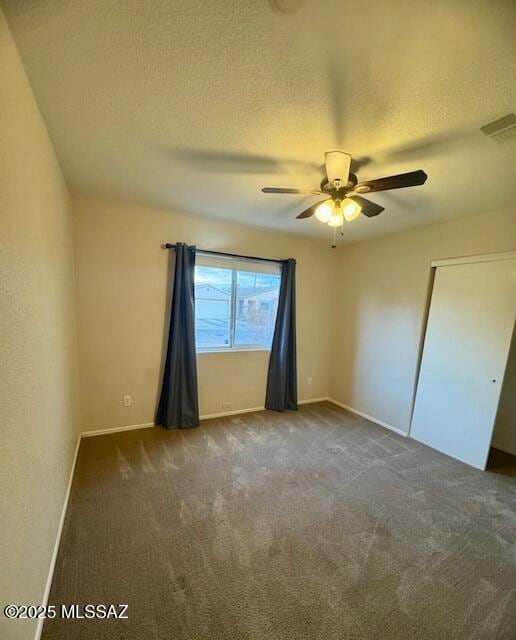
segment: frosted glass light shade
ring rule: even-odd
[[[344,219],[343,214],[341,210],[336,208],[328,221],[328,225],[331,227],[338,227],[343,225],[344,223]]]
[[[350,199],[345,199],[342,206],[343,215],[347,221],[351,221],[357,218],[361,211],[361,207]]]
[[[330,199],[320,204],[315,211],[315,215],[318,220],[324,223],[328,222],[334,211],[334,202]]]

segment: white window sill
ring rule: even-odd
[[[225,348],[213,348],[199,349],[195,352],[197,356],[205,354],[222,353],[245,352],[269,352],[272,350],[270,348],[260,347],[241,347]]]

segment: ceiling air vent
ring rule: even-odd
[[[302,7],[304,3],[304,0],[268,0],[271,7],[274,12],[278,14],[294,14],[298,12]]]
[[[500,143],[506,142],[516,137],[516,115],[512,113],[501,118],[480,128],[482,132],[497,142]]]

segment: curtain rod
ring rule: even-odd
[[[255,261],[260,261],[276,263],[281,263],[282,260],[260,257],[243,255],[230,253],[222,252],[211,250],[205,250],[197,249],[197,252],[203,254],[242,259],[247,259]],[[161,246],[165,249],[176,249],[176,244],[171,243],[167,243]]]

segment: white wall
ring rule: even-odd
[[[161,209],[148,208],[105,197],[76,193],[73,197],[75,247],[77,271],[77,293],[83,430],[91,430],[153,422],[160,383],[160,373],[163,354],[169,266],[168,261],[174,254],[160,248],[164,242],[185,241],[203,248],[277,258],[297,258],[297,330],[299,399],[327,397],[331,339],[329,327],[332,286],[330,266],[335,257],[329,244],[289,234],[261,230],[247,226],[225,223]],[[198,354],[200,409],[202,415],[223,412],[222,402],[231,402],[231,410],[263,407],[269,354],[265,351]],[[123,407],[123,394],[133,395],[132,407]],[[312,385],[307,384],[308,376],[313,379]]]
[[[10,602],[22,604],[41,604],[78,434],[76,331],[71,220],[69,196],[48,135],[3,15],[0,8],[0,351],[0,484],[2,496],[0,519],[0,609]],[[8,620],[0,613],[0,637],[12,640],[33,638],[36,621]]]
[[[333,276],[337,294],[330,380],[330,396],[342,403],[405,432],[409,430],[415,382],[423,330],[432,260],[442,258],[516,249],[516,231],[514,210],[491,213],[476,217],[470,217],[343,247],[338,252],[338,266]]]

